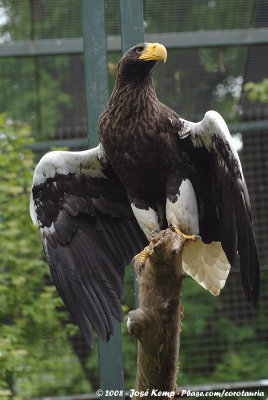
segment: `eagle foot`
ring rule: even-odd
[[[196,240],[198,238],[202,239],[201,238],[199,235],[189,235],[185,234],[180,230],[178,226],[171,224],[169,224],[169,228],[173,231],[177,233],[182,235],[185,239],[192,240]]]
[[[142,251],[135,256],[134,257],[132,261],[133,261],[133,265],[134,263],[134,262],[138,256],[140,256],[139,267],[138,265],[139,271],[140,273],[145,264],[146,260],[148,256],[149,255],[147,251],[147,247],[145,247]]]
[[[157,228],[156,228],[151,231],[151,235],[153,235],[161,232],[161,229]]]

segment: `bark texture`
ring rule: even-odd
[[[139,270],[139,256],[135,260],[134,265],[137,275],[137,280],[139,288],[139,309],[129,312],[128,330],[138,339],[137,373],[135,387],[136,395],[132,398],[137,399],[144,397],[138,393],[147,391],[145,398],[150,399],[160,398],[165,399],[170,399],[170,395],[162,393],[175,391],[178,368],[178,360],[180,339],[181,299],[181,290],[184,273],[182,269],[182,250],[185,239],[169,229],[151,237],[151,244],[146,248],[149,255],[143,268]]]

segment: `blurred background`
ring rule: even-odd
[[[94,393],[99,386],[97,346],[91,352],[65,310],[50,279],[37,228],[32,225],[28,213],[28,201],[34,167],[43,153],[56,146],[77,150],[87,148],[87,125],[81,0],[0,0],[0,205],[0,399],[26,399]],[[180,386],[196,386],[212,384],[219,388],[225,382],[231,387],[260,388],[268,393],[268,228],[268,187],[268,4],[265,0],[143,0],[145,40],[162,42],[168,49],[168,63],[157,65],[153,73],[158,98],[179,113],[183,118],[195,121],[202,119],[205,112],[211,109],[220,112],[228,124],[240,154],[252,204],[254,223],[261,264],[261,303],[256,313],[251,311],[242,292],[239,269],[234,268],[220,297],[213,297],[189,278],[185,279],[183,287],[183,301],[185,312],[181,342],[178,382]],[[119,0],[106,0],[106,30],[108,37],[108,60],[109,86],[112,91],[118,62],[121,56]],[[136,343],[122,324],[126,389],[134,387],[136,363]],[[132,274],[128,266],[126,277],[125,313],[134,308]]]

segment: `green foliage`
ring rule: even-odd
[[[243,65],[246,61],[247,51],[246,46],[233,46],[219,47],[215,46],[175,50],[171,49],[168,52],[168,60],[166,65],[158,65],[154,72],[154,78],[160,87],[161,100],[187,119],[201,120],[207,110],[214,109],[221,113],[227,122],[236,122],[240,120],[240,103],[234,92],[229,90],[229,78],[237,79],[243,75]],[[250,23],[254,5],[254,0],[248,0],[246,7],[243,0],[231,1],[227,0],[217,1],[198,1],[168,0],[163,8],[163,1],[155,0],[143,0],[145,21],[147,25],[145,29],[145,33],[178,32],[186,32],[191,31],[193,40],[198,36],[200,31],[210,31],[213,38],[213,30],[243,29],[248,27]],[[218,86],[225,86],[225,95],[219,95]],[[239,13],[234,9],[240,9]]]
[[[4,7],[7,18],[7,22],[2,26],[0,28],[0,32],[3,36],[6,34],[13,40],[24,40],[27,38],[46,39],[52,37],[60,38],[63,37],[77,37],[81,36],[81,20],[82,16],[81,7],[81,3],[76,0],[61,0],[59,7],[54,7],[53,0],[35,0],[31,1],[27,0],[1,0],[1,6]],[[69,22],[64,24],[61,22],[65,20]]]
[[[218,0],[205,1],[193,0],[189,1],[185,0],[170,0],[165,2],[164,7],[162,0],[143,0],[144,14],[147,25],[146,31],[151,33],[166,32],[177,32],[209,30],[232,29],[247,28],[251,17],[254,4],[254,0],[247,0],[247,6],[242,7],[246,0],[236,0],[235,2],[227,0],[216,1]],[[235,7],[239,8],[239,13],[234,12]]]
[[[66,69],[70,64],[71,57],[65,55],[54,57],[41,57],[5,58],[0,60],[0,68],[1,72],[0,83],[2,90],[0,96],[0,110],[6,110],[8,115],[14,118],[26,121],[31,125],[36,139],[50,138],[55,136],[57,126],[62,119],[63,112],[67,112],[72,105],[72,96],[66,92],[63,84],[66,80]],[[51,26],[56,37],[81,36],[81,24],[72,24],[73,18],[77,21],[81,20],[81,3],[74,0],[66,2],[65,7],[62,0],[60,7],[54,7],[52,1],[35,0],[32,5],[30,0],[2,0],[1,5],[5,11],[6,23],[0,26],[0,36],[13,40],[42,39],[51,37]],[[42,14],[35,14],[38,7],[42,10]],[[63,17],[68,20],[68,24],[62,24]]]
[[[0,110],[7,110],[11,116],[26,121],[32,125],[35,138],[44,140],[56,136],[57,128],[64,126],[64,118],[70,108],[75,109],[76,101],[80,103],[79,96],[68,82],[72,77],[69,68],[75,65],[74,57],[68,55],[48,57],[26,57],[0,60],[1,75],[0,85],[3,90],[0,95]],[[229,76],[237,77],[242,75],[242,63],[235,60],[244,60],[246,56],[246,46],[228,46],[223,49],[213,48],[187,49],[180,52],[176,51],[176,57],[172,57],[172,49],[169,53],[167,66],[161,66],[161,73],[155,74],[156,84],[168,81],[168,87],[161,89],[165,96],[162,100],[185,117],[201,118],[208,109],[214,108],[230,121],[236,121],[239,117],[236,100],[230,91],[225,97],[220,99],[215,95],[218,83],[224,83]],[[159,0],[143,0],[146,25],[146,33],[211,30],[218,29],[243,28],[248,26],[252,14],[253,0],[247,0],[247,7],[242,6],[243,0],[237,0],[237,8],[241,9],[241,13],[234,13],[234,3],[228,0],[201,2],[197,0],[187,1],[169,0],[163,8],[163,2]],[[1,4],[5,12],[6,22],[0,26],[0,35],[11,40],[40,39],[78,37],[82,35],[81,14],[81,2],[76,0],[62,0],[58,3],[51,0],[2,0]],[[120,15],[119,0],[107,0],[105,4],[106,16],[106,26],[108,34],[120,34]],[[182,78],[180,83],[174,78],[178,71]],[[194,81],[198,67],[199,82]],[[108,82],[113,82],[114,75]]]
[[[266,339],[264,334],[268,328],[268,322],[263,309],[259,309],[259,313],[253,314],[248,310],[248,317],[241,318],[239,322],[232,321],[232,317],[225,316],[223,312],[227,287],[219,297],[215,297],[205,291],[192,278],[186,278],[183,283],[183,304],[185,308],[185,315],[181,337],[181,343],[178,381],[180,385],[206,384],[211,383],[256,380],[267,377],[268,372]],[[268,278],[267,269],[263,269],[261,276],[262,287],[266,288],[268,284]],[[243,309],[241,305],[236,305],[238,310]],[[200,366],[200,370],[197,374],[196,365]],[[231,273],[228,280],[235,279]],[[234,317],[235,315],[235,304],[234,306]]]
[[[91,390],[90,384],[81,375],[81,368],[78,361],[74,355],[66,336],[76,332],[77,328],[70,323],[65,323],[68,317],[54,286],[50,284],[48,267],[44,259],[43,251],[37,228],[32,224],[29,214],[29,200],[34,164],[34,154],[24,146],[32,143],[29,127],[25,124],[7,119],[3,113],[0,117],[0,138],[1,142],[0,155],[0,201],[1,205],[0,218],[0,327],[1,334],[0,343],[0,392],[2,400],[10,398],[19,399],[21,394],[34,393],[41,395],[62,394],[69,391],[74,393]],[[60,379],[62,387],[55,386]],[[50,380],[51,386],[46,385]]]
[[[61,118],[61,110],[65,108],[69,109],[72,103],[70,95],[61,90],[61,83],[65,74],[60,74],[55,79],[55,71],[60,70],[69,61],[69,57],[58,57],[58,66],[53,62],[54,67],[53,78],[51,72],[47,70],[47,63],[39,63],[39,75],[40,85],[37,89],[34,79],[36,76],[36,65],[33,59],[28,58],[20,60],[14,59],[0,59],[0,68],[2,72],[0,79],[0,84],[3,90],[4,95],[0,96],[0,109],[7,109],[7,115],[20,120],[24,120],[31,124],[35,133],[36,138],[41,135],[43,130],[48,137],[52,137],[55,133],[55,129]],[[25,76],[32,77],[28,80],[20,78]],[[16,77],[11,72],[15,73],[16,69]],[[40,101],[40,108],[37,107]]]
[[[268,78],[266,78],[262,80],[263,81],[257,83],[251,82],[246,83],[244,87],[245,91],[248,92],[248,96],[250,100],[255,101],[259,101],[263,103],[268,103]]]

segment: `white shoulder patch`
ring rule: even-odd
[[[180,119],[183,124],[190,130],[190,135],[192,143],[196,147],[204,147],[210,152],[213,146],[213,136],[215,135],[222,139],[231,150],[232,156],[237,162],[239,166],[242,177],[243,176],[241,164],[239,157],[235,148],[233,139],[225,122],[221,115],[217,112],[213,110],[206,112],[202,121],[195,123],[181,119]]]
[[[202,121],[196,123],[182,119],[180,119],[184,126],[185,126],[189,129],[191,133],[191,137],[193,144],[197,147],[205,146],[206,148],[210,149],[212,142],[212,134],[216,134],[226,141],[231,142],[231,136],[227,126],[224,120],[218,112],[211,110],[206,113]]]
[[[85,174],[94,177],[99,177],[106,178],[102,171],[101,161],[104,162],[104,151],[100,143],[100,145],[92,149],[79,152],[59,151],[55,151],[45,154],[37,165],[34,173],[33,184],[38,185],[45,182],[49,178],[53,178],[56,173],[64,175],[71,173]]]

